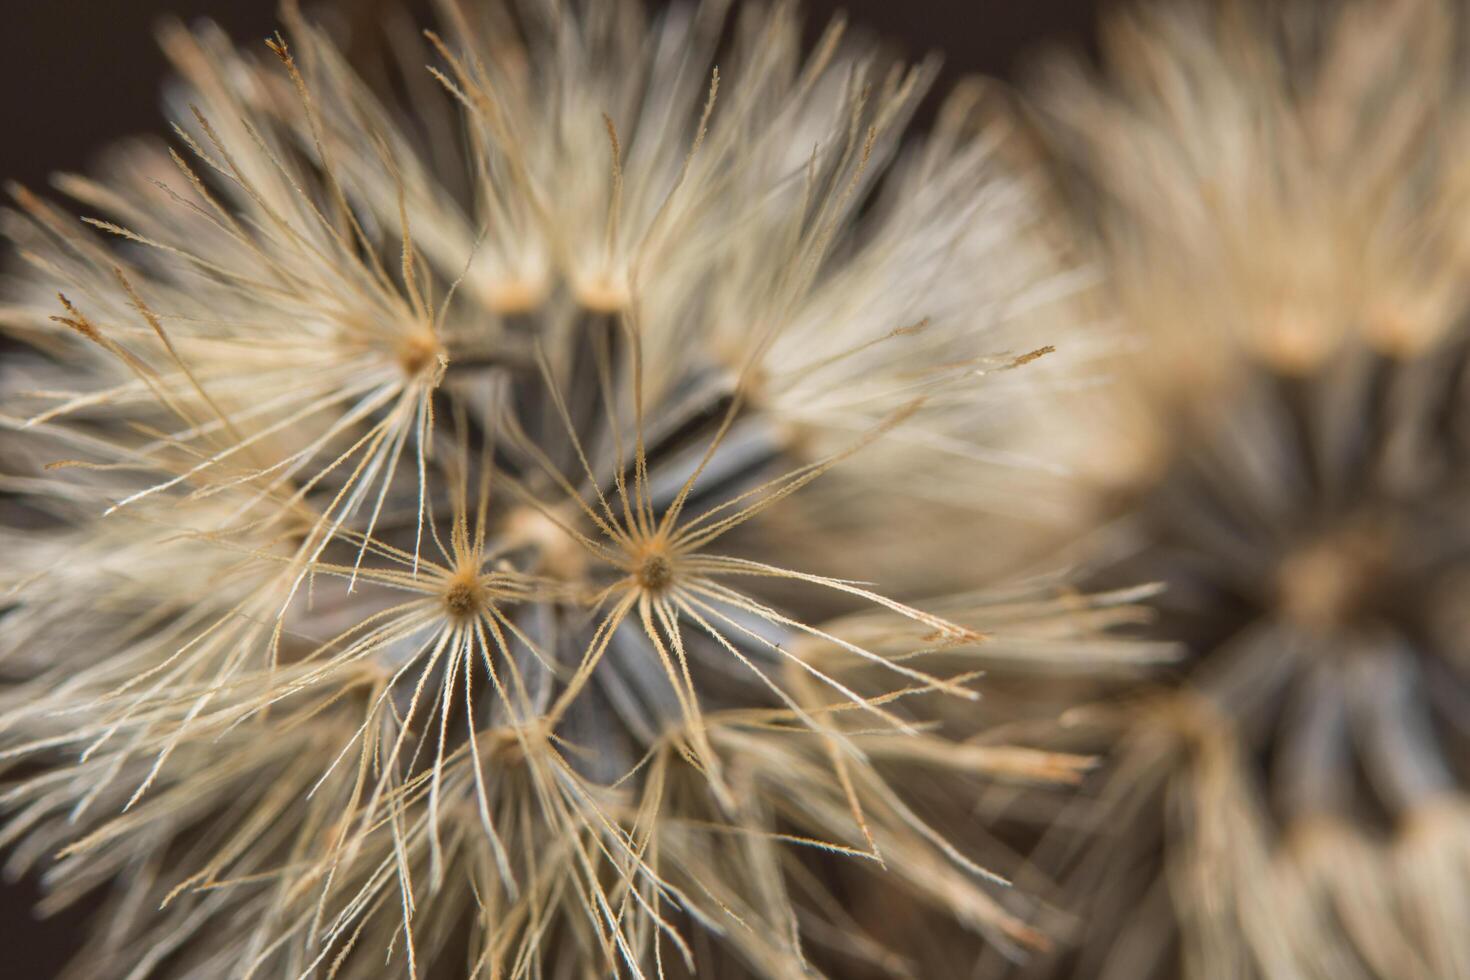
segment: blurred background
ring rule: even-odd
[[[164,17],[214,19],[240,44],[258,43],[276,28],[274,0],[2,0],[5,29],[0,33],[0,177],[41,190],[53,170],[85,171],[107,143],[130,134],[165,132],[158,95],[168,69],[153,39],[155,25]],[[1038,52],[1055,45],[1091,49],[1098,14],[1111,0],[805,0],[809,29],[815,34],[835,12],[845,10],[854,24],[886,37],[912,58],[937,50],[945,59],[940,91],[964,74],[981,73],[1011,81],[1020,79]],[[8,939],[0,976],[17,980],[49,980],[77,947],[88,909],[81,908],[40,920],[31,911],[40,894],[37,881],[6,881],[0,891],[0,935]],[[370,25],[390,0],[338,0],[336,5],[348,17]]]
[[[275,0],[0,0],[5,29],[0,33],[0,175],[38,188],[55,169],[82,170],[101,147],[120,136],[160,130],[159,87],[168,69],[152,38],[160,18],[213,18],[239,43],[248,44],[267,37],[277,25]],[[945,82],[974,71],[1014,80],[1037,49],[1050,44],[1089,45],[1098,10],[1113,4],[1106,0],[804,0],[809,27],[814,33],[835,13],[846,10],[852,22],[887,37],[915,57],[937,50],[945,55]],[[399,0],[336,0],[335,6],[368,24],[377,19],[376,12]]]

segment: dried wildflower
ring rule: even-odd
[[[1079,601],[1047,586],[983,595],[996,459],[1019,461],[986,440],[1032,387],[1021,367],[1048,349],[1029,337],[1040,312],[1072,286],[1035,230],[1030,189],[999,166],[973,90],[958,92],[923,145],[900,154],[899,135],[932,70],[893,66],[834,26],[804,60],[794,13],[751,7],[727,26],[723,3],[673,9],[654,22],[620,2],[444,5],[445,33],[394,42],[433,67],[398,79],[409,100],[381,99],[294,8],[260,59],[239,53],[212,30],[165,32],[177,68],[175,147],[129,146],[104,178],[60,177],[58,187],[98,214],[86,229],[23,188],[6,227],[30,264],[4,320],[34,351],[14,364],[0,421],[15,457],[8,547],[1,758],[17,768],[7,832],[22,868],[63,847],[49,874],[60,903],[116,877],[114,912],[76,969],[143,976],[660,976],[716,967],[790,977],[850,956],[889,972],[906,968],[834,894],[826,857],[837,856],[1008,948],[1044,939],[997,903],[995,877],[904,799],[918,772],[947,780],[959,812],[978,778],[1074,782],[1087,760],[1063,754],[956,742],[935,702],[970,705],[992,625],[1013,635],[992,654],[1084,650],[1126,595]]]
[[[1098,841],[1080,857],[1048,844],[1041,863],[1065,875],[1083,920],[1079,947],[1060,963],[1037,963],[1039,975],[1061,967],[1084,976],[1470,976],[1470,938],[1462,925],[1470,900],[1470,749],[1464,722],[1469,687],[1461,590],[1470,565],[1467,299],[1469,188],[1462,163],[1470,122],[1464,85],[1465,17],[1446,3],[1412,1],[1324,7],[1161,6],[1117,20],[1108,36],[1109,74],[1100,82],[1074,68],[1057,78],[1047,104],[1083,222],[1094,233],[1118,319],[1140,342],[1117,366],[1118,386],[1086,411],[1084,464],[1098,478],[1091,513],[1118,517],[1118,576],[1165,582],[1161,625],[1190,649],[1179,675],[1091,715],[1084,728],[1121,742],[1100,800],[1091,801]]]

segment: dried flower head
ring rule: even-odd
[[[1090,716],[1098,731],[1122,740],[1094,814],[1099,840],[1079,858],[1048,846],[1046,861],[1061,861],[1084,920],[1079,949],[1061,964],[1085,976],[1462,976],[1470,974],[1470,799],[1469,666],[1462,591],[1470,570],[1469,334],[1470,188],[1463,163],[1470,123],[1465,86],[1465,16],[1451,4],[1412,1],[1324,6],[1157,5],[1112,23],[1105,79],[1072,67],[1056,76],[1047,107],[1083,225],[1093,235],[1119,321],[1138,338],[1137,350],[1117,364],[1118,386],[1086,412],[1084,467],[1097,477],[1092,513],[1119,516],[1117,576],[1164,582],[1163,626],[1190,650],[1176,677]]]
[[[112,912],[76,970],[134,976],[667,976],[704,967],[773,977],[905,968],[833,894],[831,855],[1009,949],[1044,939],[996,901],[997,877],[906,802],[906,781],[945,779],[960,812],[979,777],[1074,782],[1086,759],[955,740],[934,701],[972,702],[991,624],[1013,634],[1012,653],[1078,643],[1128,595],[1081,600],[1040,585],[999,602],[979,592],[1001,538],[984,516],[1004,495],[990,436],[1037,385],[1019,370],[1045,350],[1031,328],[1070,283],[1037,232],[1028,183],[1006,175],[973,88],[955,93],[925,142],[900,152],[899,134],[933,71],[894,65],[833,27],[806,58],[790,8],[675,7],[651,22],[634,2],[443,3],[443,34],[391,39],[414,69],[377,93],[293,6],[260,58],[238,52],[211,29],[165,31],[176,68],[174,148],[142,143],[119,151],[105,177],[57,179],[91,213],[89,230],[23,188],[5,226],[29,263],[4,320],[33,349],[9,370],[3,420],[16,516],[7,527],[0,757],[16,767],[6,835],[22,868],[61,850],[46,872],[60,903],[116,878]]]

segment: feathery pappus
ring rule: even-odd
[[[900,139],[934,66],[902,66],[834,24],[805,54],[794,8],[707,2],[648,17],[636,2],[443,2],[440,31],[391,38],[406,67],[388,94],[359,77],[327,35],[289,4],[267,51],[240,52],[210,26],[163,33],[176,71],[172,142],[121,146],[98,177],[58,177],[85,220],[21,187],[4,227],[26,263],[10,284],[3,323],[30,352],[10,359],[3,381],[6,609],[0,622],[0,746],[13,868],[41,867],[55,907],[106,886],[113,896],[75,975],[214,977],[603,977],[913,973],[833,891],[829,861],[862,866],[860,878],[1015,953],[1046,938],[1002,906],[988,856],[952,843],[905,793],[911,779],[942,781],[955,812],[988,780],[1055,786],[1078,780],[1089,758],[953,734],[934,702],[973,704],[986,658],[1135,657],[1148,650],[1106,639],[1138,593],[1079,596],[1051,581],[986,593],[999,566],[1007,492],[1030,466],[1001,436],[1050,389],[1029,366],[1051,343],[1052,310],[1078,283],[1039,231],[1032,185],[997,160],[1002,139],[972,86],[954,92],[924,140]]]
[[[1096,247],[1113,316],[1136,339],[1113,366],[1117,383],[1086,404],[1075,457],[1090,479],[1089,520],[1112,522],[1107,579],[1161,581],[1160,626],[1189,650],[1178,670],[1076,715],[1076,729],[1114,747],[1099,790],[1078,802],[1093,830],[1091,844],[1051,839],[1036,854],[1081,919],[1073,949],[1032,963],[1033,974],[1097,977],[1470,977],[1470,712],[1465,586],[1470,582],[1470,183],[1465,10],[1454,3],[1408,1],[1340,4],[1155,4],[1118,16],[1109,26],[1101,75],[1074,62],[1054,66],[1041,111],[1082,237]]]

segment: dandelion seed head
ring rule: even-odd
[[[78,970],[209,976],[491,976],[658,976],[736,966],[769,977],[897,961],[835,897],[827,859],[861,863],[860,881],[892,881],[932,915],[998,944],[1040,944],[1042,934],[998,901],[987,847],[953,842],[907,801],[918,771],[973,793],[988,781],[1069,782],[1082,763],[1059,754],[975,751],[929,706],[973,703],[990,622],[1061,631],[1050,652],[1088,645],[1109,616],[1048,579],[990,599],[1001,506],[1027,509],[1002,472],[1032,465],[999,447],[1005,412],[1046,394],[1048,331],[1075,285],[1042,227],[1029,181],[1009,170],[974,89],[955,92],[929,136],[905,143],[902,133],[935,68],[899,65],[835,24],[808,52],[795,10],[710,2],[650,16],[632,1],[516,5],[444,3],[437,31],[392,35],[402,65],[375,87],[293,3],[264,52],[236,48],[214,28],[165,27],[162,43],[181,76],[170,90],[171,144],[135,144],[93,176],[59,183],[95,220],[79,226],[62,208],[22,191],[7,225],[29,258],[5,325],[33,349],[5,380],[0,431],[74,461],[59,471],[26,463],[14,486],[49,523],[24,535],[23,556],[0,579],[17,597],[0,622],[15,689],[0,700],[0,752],[39,767],[17,792],[9,831],[35,857],[83,839],[56,869],[58,903],[114,879],[124,908],[167,906],[137,928],[104,929]],[[927,808],[962,827],[960,792]]]

